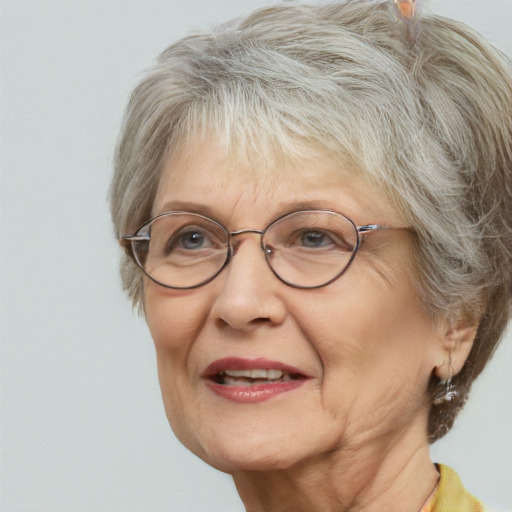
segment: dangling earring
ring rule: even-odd
[[[453,375],[453,370],[451,366],[451,362],[449,362],[450,374],[448,379],[440,381],[440,384],[444,386],[444,389],[440,390],[434,397],[432,401],[434,405],[438,405],[447,402],[451,402],[459,398],[459,393],[454,386],[452,381]]]

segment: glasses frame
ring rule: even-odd
[[[146,221],[131,235],[124,235],[118,240],[127,253],[141,269],[147,277],[160,286],[171,289],[187,290],[201,287],[215,279],[230,262],[235,254],[236,249],[232,242],[232,238],[248,233],[260,235],[260,246],[265,256],[265,260],[272,273],[282,282],[291,287],[301,289],[317,289],[328,285],[340,278],[350,267],[360,247],[361,241],[361,236],[380,230],[395,229],[412,229],[408,227],[393,227],[376,224],[367,224],[358,226],[347,216],[343,213],[328,209],[305,209],[292,211],[284,214],[273,220],[262,230],[248,228],[234,231],[230,231],[214,219],[198,213],[185,211],[168,211],[153,217]],[[332,278],[321,284],[310,286],[298,285],[283,278],[273,268],[268,259],[272,251],[263,245],[263,237],[270,228],[284,218],[293,214],[302,213],[329,213],[338,215],[348,220],[353,227],[356,234],[356,243],[349,260],[345,267]],[[193,286],[181,287],[167,285],[153,278],[145,269],[141,263],[134,248],[134,242],[150,241],[150,234],[140,236],[140,232],[162,217],[176,214],[189,215],[211,222],[221,229],[227,236],[226,257],[222,266],[210,277]]]

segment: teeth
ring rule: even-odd
[[[223,385],[230,386],[244,386],[249,387],[253,385],[253,383],[249,381],[246,381],[228,377],[223,379]]]
[[[224,370],[222,373],[229,377],[240,378],[248,378],[257,379],[274,380],[279,379],[283,377],[283,371],[276,369],[249,369],[245,370]]]
[[[267,370],[268,376],[267,378],[272,380],[282,378],[283,374],[283,371],[275,369]]]

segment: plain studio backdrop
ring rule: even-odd
[[[228,476],[209,468],[177,443],[166,421],[158,387],[152,343],[144,322],[133,313],[121,290],[117,267],[119,252],[113,237],[106,199],[114,147],[124,105],[141,72],[170,43],[191,30],[205,28],[270,2],[261,0],[0,0],[1,30],[1,284],[1,512],[240,512],[244,509]],[[510,333],[481,378],[476,381],[469,401],[450,435],[433,447],[433,459],[456,467],[468,488],[498,511],[512,511],[512,384],[512,341]],[[430,0],[430,9],[470,24],[511,55],[512,0]]]

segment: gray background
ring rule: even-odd
[[[180,446],[171,434],[160,401],[152,344],[144,323],[134,315],[121,292],[117,272],[118,249],[112,238],[106,199],[114,143],[125,101],[141,70],[170,42],[194,28],[201,28],[265,4],[267,0],[137,0],[8,0],[0,2],[1,102],[1,337],[1,512],[146,512],[175,511],[234,512],[243,510],[229,477],[210,469]],[[451,434],[433,447],[433,459],[455,466],[469,488],[497,511],[512,511],[512,356],[512,340],[510,334],[481,379],[475,384],[472,396]],[[431,9],[470,23],[511,55],[512,0],[431,0]]]

